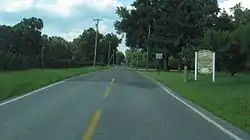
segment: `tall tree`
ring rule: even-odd
[[[152,34],[150,38],[150,49],[155,51],[156,50],[164,52],[165,59],[164,64],[166,70],[167,68],[168,57],[171,55],[180,59],[183,57],[186,57],[184,52],[192,46],[197,44],[197,42],[203,35],[205,30],[210,27],[213,27],[215,22],[216,17],[219,10],[218,5],[216,0],[174,0],[176,1],[168,0],[148,0],[144,1],[142,0],[138,0],[132,4],[136,9],[131,10],[121,7],[117,9],[117,13],[121,19],[116,22],[115,26],[118,31],[126,34],[127,39],[126,44],[131,48],[140,48],[144,51],[146,47],[148,42],[148,33],[149,25],[151,25],[151,30]]]
[[[68,41],[61,37],[55,36],[50,37],[46,34],[42,34],[43,24],[42,19],[34,17],[29,18],[25,18],[17,24],[13,26],[0,25],[0,70],[13,70],[34,68],[41,67],[54,68],[77,67],[89,65],[93,65],[93,59],[95,39],[96,31],[92,28],[87,29],[83,31],[83,33],[72,41]],[[98,38],[97,59],[99,64],[108,64],[108,55],[109,45],[111,51],[113,50],[116,52],[121,40],[118,36],[112,33],[105,35],[99,33]]]

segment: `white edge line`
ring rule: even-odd
[[[62,83],[65,81],[61,81],[47,86],[46,86],[33,91],[25,94],[21,96],[19,96],[15,98],[8,100],[2,103],[0,103],[0,106],[2,106],[15,101],[19,100],[23,98],[31,95],[38,92],[51,87]]]
[[[73,76],[58,82],[54,83],[38,89],[27,93],[23,95],[19,96],[15,98],[4,101],[1,103],[0,101],[0,106],[4,106],[5,105],[21,99],[31,95],[38,92],[46,89],[51,87],[62,83],[74,77],[81,76],[86,76],[98,71],[98,70],[94,71],[84,74],[82,74],[75,76]]]
[[[193,107],[189,104],[174,94],[174,92],[169,89],[167,89],[164,85],[147,75],[146,75],[139,73],[144,76],[145,76],[153,81],[159,85],[160,85],[161,88],[167,93],[179,101],[192,110],[199,115],[204,119],[215,126],[216,127],[229,136],[235,140],[243,140],[243,139],[239,137],[222,126],[216,122],[214,121],[210,118],[195,108]]]

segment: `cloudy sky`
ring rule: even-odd
[[[115,10],[117,6],[123,6],[121,5],[129,6],[134,0],[1,0],[0,11],[0,24],[12,25],[20,21],[22,18],[27,17],[35,16],[43,19],[45,26],[43,32],[51,36],[54,35],[63,37],[68,40],[71,40],[76,37],[85,29],[90,27],[94,27],[95,23],[94,24],[93,18],[102,18],[103,20],[100,24],[100,32],[103,33],[115,32],[113,25],[113,22],[118,18],[115,14]],[[222,8],[227,8],[232,7],[235,3],[242,2],[243,6],[250,8],[250,0],[219,0],[220,6]],[[123,42],[118,49],[124,52],[126,48]]]

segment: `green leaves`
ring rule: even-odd
[[[207,0],[203,1],[191,0],[174,0],[176,1],[168,0],[136,0],[132,5],[136,9],[130,10],[125,9],[127,8],[118,8],[117,13],[120,18],[120,20],[116,22],[115,27],[119,33],[125,33],[127,38],[126,43],[128,47],[133,48],[139,48],[145,51],[149,44],[150,41],[150,50],[154,50],[155,48],[159,48],[165,52],[175,57],[183,56],[182,52],[185,48],[193,45],[201,38],[203,34],[205,29],[214,24],[214,18],[218,12],[218,6],[216,0]],[[149,24],[151,28],[150,35],[148,35],[149,31]]]
[[[29,18],[25,18],[14,26],[6,26],[4,25],[0,26],[0,68],[4,70],[25,69],[41,67],[54,68],[77,67],[89,65],[93,64],[94,47],[96,35],[95,29],[91,28],[85,30],[80,36],[76,38],[71,42],[64,39],[64,38],[55,36],[49,37],[46,35],[42,35],[43,23],[42,19],[34,17]],[[114,34],[110,34],[105,35],[98,33],[97,63],[98,64],[108,64],[108,52],[112,53],[112,50],[116,51],[122,40]],[[108,49],[110,44],[110,50]]]
[[[84,61],[82,63],[86,62],[92,64],[93,59],[94,55],[94,48],[96,32],[93,28],[88,28],[90,29],[84,30],[84,32],[82,34],[73,41],[73,45],[76,49],[75,51],[76,59]],[[109,59],[108,54],[110,57],[113,51],[117,51],[117,48],[121,42],[121,39],[117,37],[118,36],[112,33],[109,33],[105,35],[104,35],[100,33],[98,35],[97,60],[97,62],[104,64],[107,64],[110,58]]]

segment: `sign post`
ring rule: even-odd
[[[216,60],[215,56],[215,52],[213,52],[213,70],[212,77],[212,81],[215,82],[215,58]]]
[[[215,82],[215,53],[208,50],[200,50],[199,52],[195,52],[195,75],[194,79],[196,80],[198,79],[197,76],[198,78],[198,73],[203,74],[211,74],[212,72],[212,81]]]
[[[194,78],[196,82],[197,79],[198,73],[198,69],[197,71],[198,67],[197,69],[198,63],[198,59],[197,61],[198,54],[199,53],[195,52],[195,77]]]
[[[158,76],[159,76],[160,66],[160,60],[164,59],[163,58],[163,54],[161,53],[156,53],[157,67]]]
[[[188,81],[188,73],[187,66],[184,66],[184,82],[187,83]]]

